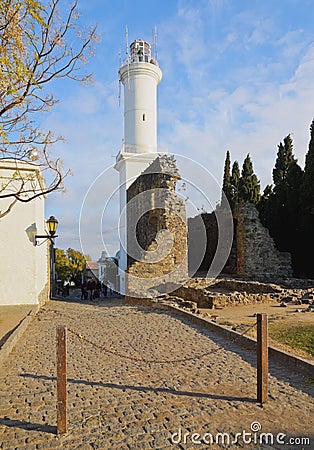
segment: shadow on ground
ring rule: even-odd
[[[11,419],[7,417],[3,417],[5,418],[0,418],[0,425],[8,427],[17,428],[23,429],[28,431],[32,430],[37,431],[53,434],[56,434],[57,430],[57,427],[45,424],[31,423],[31,422],[16,420],[18,419]]]
[[[165,393],[180,396],[185,396],[199,398],[212,399],[230,401],[236,401],[243,402],[256,403],[256,399],[254,399],[247,397],[238,397],[219,395],[200,392],[186,391],[181,391],[169,388],[156,387],[140,386],[129,385],[112,383],[105,383],[98,381],[94,381],[80,380],[68,378],[67,381],[69,383],[80,384],[88,386],[96,386],[113,389],[118,389],[124,391],[128,390],[132,390],[144,392]],[[47,381],[55,381],[57,377],[53,377],[42,375],[38,375],[27,373],[19,374],[19,376],[27,378],[39,379]]]

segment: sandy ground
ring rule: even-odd
[[[284,326],[290,324],[314,324],[314,312],[305,312],[308,306],[309,305],[287,305],[287,307],[280,307],[280,304],[276,301],[258,304],[229,306],[221,309],[207,310],[203,309],[199,310],[208,317],[209,316],[214,319],[220,324],[230,326],[245,324],[249,325],[254,323],[256,320],[256,313],[264,313],[268,315],[269,325],[275,321],[280,322],[284,328]],[[312,362],[314,362],[314,358],[302,351],[287,346],[270,339],[270,344],[275,346],[280,349],[287,351]],[[250,335],[255,336],[254,331],[249,334]]]
[[[297,305],[288,305],[284,308],[276,301],[270,302],[258,304],[229,306],[221,309],[207,310],[202,310],[203,312],[207,312],[212,317],[216,317],[220,320],[224,319],[234,324],[239,324],[243,323],[248,324],[254,323],[256,320],[255,313],[265,313],[268,315],[269,321],[278,320],[283,320],[295,323],[297,322],[302,323],[314,323],[314,313],[306,312],[297,312],[297,310],[306,310],[308,305],[295,306]]]

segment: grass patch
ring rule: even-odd
[[[289,346],[293,348],[302,350],[311,355],[314,356],[314,324],[287,324],[282,322],[280,323],[273,323],[269,324],[269,336],[273,339],[281,343]]]

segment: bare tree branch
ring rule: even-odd
[[[63,0],[1,0],[0,5],[0,154],[2,158],[13,158],[19,161],[28,161],[37,155],[36,163],[49,180],[47,188],[39,192],[28,186],[21,180],[20,185],[15,178],[15,191],[8,192],[8,189],[0,186],[0,198],[14,198],[6,213],[10,212],[17,201],[27,202],[41,195],[45,195],[55,190],[62,189],[64,177],[70,172],[62,169],[61,161],[49,154],[48,147],[58,141],[61,137],[54,137],[52,133],[41,131],[37,120],[37,114],[49,110],[57,101],[51,93],[47,92],[46,88],[52,80],[67,78],[79,81],[87,81],[91,76],[81,74],[82,59],[87,57],[96,40],[96,27],[84,33],[76,22],[77,0],[73,0],[62,20],[58,9]]]

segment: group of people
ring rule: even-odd
[[[106,297],[111,296],[112,292],[111,286],[104,283],[102,283],[98,280],[97,282],[94,278],[92,278],[87,281],[87,283],[83,282],[81,286],[81,300],[93,299],[97,299],[101,297],[101,296]]]

